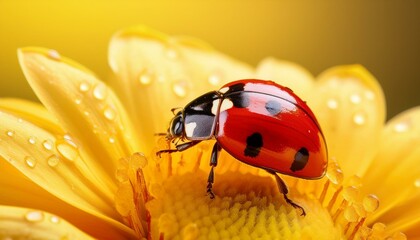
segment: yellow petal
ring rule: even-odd
[[[43,211],[24,208],[5,206],[0,206],[0,237],[3,239],[95,239],[91,236],[90,236],[64,220],[55,215]]]
[[[53,133],[60,134],[64,134],[64,130],[60,127],[58,122],[41,104],[21,99],[1,98],[0,101],[0,109],[11,112],[15,115],[23,118],[34,123],[42,128],[47,130]]]
[[[22,180],[22,176],[16,176],[21,172],[29,179],[40,186],[48,192],[60,199],[94,216],[119,228],[127,234],[131,231],[117,221],[119,217],[113,206],[114,194],[102,182],[98,177],[104,175],[96,169],[87,168],[85,163],[78,154],[71,141],[53,133],[44,130],[22,118],[13,115],[7,112],[0,111],[0,118],[2,123],[0,126],[0,151],[2,170],[1,186],[6,186],[4,190],[5,191],[9,188],[9,192],[4,192],[2,187],[3,196],[1,203],[7,202],[14,204],[13,199],[19,198],[22,203],[26,202],[31,203],[32,198],[13,192],[16,189],[27,188],[27,184],[29,180]],[[10,171],[6,166],[10,165],[20,171]],[[27,207],[34,207],[30,205]]]
[[[384,122],[385,118],[385,102],[382,90],[374,77],[366,69],[359,65],[348,65],[335,67],[327,70],[319,76],[314,89],[311,93],[308,103],[312,108],[320,123],[325,136],[330,158],[336,158],[343,170],[343,172],[348,176],[355,174],[363,175],[373,155],[377,149],[377,145]]]
[[[411,229],[417,229],[417,236],[420,236],[420,204],[420,167],[420,106],[406,111],[396,116],[388,122],[382,134],[378,153],[375,157],[364,177],[365,187],[379,196],[381,204],[381,206],[371,219],[383,222],[394,229],[400,231],[405,231]]]
[[[129,136],[134,132],[131,128],[131,124],[123,108],[114,93],[103,83],[99,80],[89,71],[54,51],[41,48],[25,48],[18,51],[20,64],[29,83],[47,109],[55,115],[66,131],[70,133],[74,144],[78,149],[85,165],[84,169],[97,169],[101,180],[114,193],[116,189],[115,170],[119,158],[130,155],[133,147],[138,150],[140,148],[135,136]],[[89,171],[83,174],[89,176]]]
[[[290,88],[298,95],[304,99],[308,96],[309,92],[312,90],[314,79],[313,75],[307,70],[301,66],[295,63],[287,61],[274,59],[275,58],[266,58],[260,62],[256,70],[256,74],[257,78],[261,79],[272,80],[282,85],[286,86]]]
[[[145,27],[134,27],[122,31],[116,34],[111,41],[109,49],[109,62],[112,69],[116,73],[118,80],[113,83],[122,97],[123,102],[134,121],[141,139],[151,139],[155,133],[166,131],[169,121],[172,116],[171,108],[181,107],[201,94],[219,88],[223,83],[242,78],[251,78],[254,74],[250,67],[213,50],[204,43],[190,38],[181,38],[169,37],[164,34]],[[149,141],[148,150],[152,147],[154,141]]]

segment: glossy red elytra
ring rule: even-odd
[[[246,79],[228,83],[218,90],[207,93],[195,99],[175,114],[170,124],[166,137],[168,141],[183,140],[175,145],[176,149],[161,150],[156,154],[169,153],[183,151],[204,140],[217,139],[211,155],[210,164],[211,168],[208,180],[207,193],[213,198],[212,186],[214,181],[214,173],[213,168],[217,166],[218,153],[223,149],[237,159],[252,166],[264,169],[275,177],[277,184],[287,203],[302,210],[302,215],[305,215],[305,210],[287,197],[288,189],[285,183],[276,173],[284,174],[305,179],[319,179],[325,174],[327,163],[327,152],[326,143],[319,124],[307,104],[303,101],[289,89],[270,81],[251,79]]]

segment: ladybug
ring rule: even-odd
[[[193,100],[182,109],[177,112],[171,121],[166,136],[168,141],[176,142],[175,149],[158,150],[157,155],[168,153],[183,151],[205,140],[216,139],[210,159],[211,168],[208,179],[207,192],[211,199],[215,197],[212,188],[214,181],[214,169],[217,165],[219,152],[223,149],[239,161],[265,170],[275,177],[279,190],[283,195],[286,202],[294,207],[302,210],[302,215],[306,214],[303,208],[287,197],[288,190],[287,186],[277,173],[305,179],[317,179],[323,177],[326,171],[327,163],[327,148],[324,136],[314,114],[304,101],[294,94],[292,90],[270,81],[251,79],[245,79],[228,83],[216,91],[209,92]]]

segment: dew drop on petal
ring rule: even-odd
[[[352,222],[356,222],[358,220],[359,216],[353,206],[347,206],[349,207],[345,208],[344,212],[344,216],[347,221]]]
[[[63,137],[66,142],[76,148],[77,148],[77,146],[75,142],[74,142],[72,137],[68,134],[65,134]]]
[[[364,209],[368,212],[374,212],[379,206],[379,201],[378,197],[372,194],[368,194],[363,200],[363,205]]]
[[[179,54],[177,50],[175,48],[171,47],[167,47],[166,51],[166,55],[169,59],[174,60],[178,58]]]
[[[24,160],[27,166],[31,168],[35,168],[36,164],[37,164],[37,160],[34,158],[30,156],[26,156]]]
[[[48,57],[50,57],[50,58],[58,61],[61,60],[61,56],[56,50],[50,49],[48,52]]]
[[[420,188],[420,177],[418,180],[417,178],[414,182],[414,186],[417,188]]]
[[[15,132],[11,130],[7,130],[9,131],[6,131],[6,135],[8,135],[10,137],[14,137],[15,133]]]
[[[172,89],[176,96],[181,97],[185,97],[187,94],[187,82],[183,80],[179,80],[179,81],[174,82],[172,86]]]
[[[48,150],[52,150],[53,146],[53,142],[50,140],[45,140],[42,144],[45,149]]]
[[[364,113],[360,112],[353,114],[353,121],[356,125],[360,126],[364,124],[365,124],[366,120],[366,115]]]
[[[390,239],[395,240],[406,240],[407,238],[407,236],[402,232],[395,232]]]
[[[60,222],[60,218],[58,216],[52,215],[51,215],[49,219],[50,222],[56,224],[58,224]]]
[[[117,169],[115,175],[116,173],[116,179],[121,183],[128,181],[129,179],[127,172],[127,170],[125,169]]]
[[[137,152],[132,155],[130,159],[129,166],[134,169],[144,168],[147,164],[147,160],[144,154]]]
[[[221,74],[219,72],[215,72],[211,74],[210,75],[208,78],[208,82],[213,86],[218,86],[220,84],[221,80]]]
[[[31,136],[28,140],[29,143],[31,144],[35,144],[36,142],[36,141],[35,137]]]
[[[110,141],[108,142],[112,144],[115,143],[115,138],[111,137],[109,137],[108,141]]]
[[[78,98],[74,100],[74,101],[76,105],[80,105],[82,101],[82,100]]]
[[[357,201],[357,196],[358,198],[359,191],[356,187],[352,186],[351,186],[344,188],[343,193],[343,198],[349,202],[353,202]]]
[[[145,85],[149,85],[152,81],[152,77],[149,71],[142,71],[139,75],[138,81],[139,79],[140,84]]]
[[[382,223],[378,222],[376,223],[372,226],[372,233],[375,234],[380,235],[380,233],[383,233],[385,231],[386,227],[386,225]]]
[[[25,214],[25,219],[30,222],[39,222],[43,220],[44,218],[44,213],[40,211],[30,211]]]
[[[111,108],[107,107],[104,111],[103,113],[106,119],[107,119],[111,121],[115,120],[116,115],[115,111]]]
[[[47,164],[51,167],[55,167],[59,164],[60,160],[58,156],[54,155],[50,156],[47,160]]]
[[[327,171],[326,175],[329,180],[335,185],[340,185],[342,183],[343,179],[343,174],[341,169],[337,168],[333,169],[329,170],[331,171]]]
[[[76,160],[78,156],[78,152],[76,148],[73,146],[67,143],[61,143],[56,146],[57,150],[62,156],[68,160],[73,161],[75,161]]]
[[[359,94],[352,94],[350,97],[350,102],[354,104],[358,104],[361,103],[362,98],[361,97]]]
[[[405,121],[397,123],[394,125],[394,131],[398,133],[400,133],[407,132],[410,128],[409,124],[410,125],[408,121]]]
[[[104,100],[105,99],[107,94],[107,90],[105,85],[101,83],[101,84],[96,85],[94,89],[93,90],[93,95],[96,99],[100,100]]]
[[[373,92],[369,90],[365,92],[365,95],[366,99],[370,100],[374,100],[375,96],[374,92]]]
[[[86,82],[82,82],[81,84],[80,82],[79,89],[81,92],[87,92],[90,88],[90,84]]]
[[[338,101],[335,99],[329,99],[328,101],[327,99],[327,104],[328,108],[333,109],[333,110],[338,108]]]

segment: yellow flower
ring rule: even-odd
[[[385,104],[382,90],[372,75],[360,65],[341,66],[329,69],[314,80],[311,74],[296,64],[267,58],[256,69],[223,55],[199,40],[183,37],[170,37],[145,27],[136,27],[121,31],[113,37],[109,50],[109,63],[116,76],[109,87],[90,71],[53,50],[29,47],[18,50],[19,60],[26,78],[44,106],[18,99],[0,99],[0,187],[0,236],[4,239],[24,238],[45,239],[147,239],[393,239],[420,238],[420,171],[418,167],[420,160],[420,107],[414,108],[400,114],[385,124]],[[206,194],[206,183],[209,170],[208,162],[212,144],[204,142],[186,151],[157,157],[154,152],[171,147],[164,139],[153,134],[165,131],[172,114],[170,108],[183,106],[189,101],[203,93],[215,89],[232,80],[251,77],[274,80],[291,88],[309,104],[317,116],[326,137],[330,156],[327,176],[319,180],[306,180],[289,177],[284,177],[289,187],[289,197],[306,209],[307,217],[300,216],[300,210],[286,204],[277,189],[274,179],[263,170],[245,165],[222,151],[215,173],[214,191],[217,198],[211,200]]]

